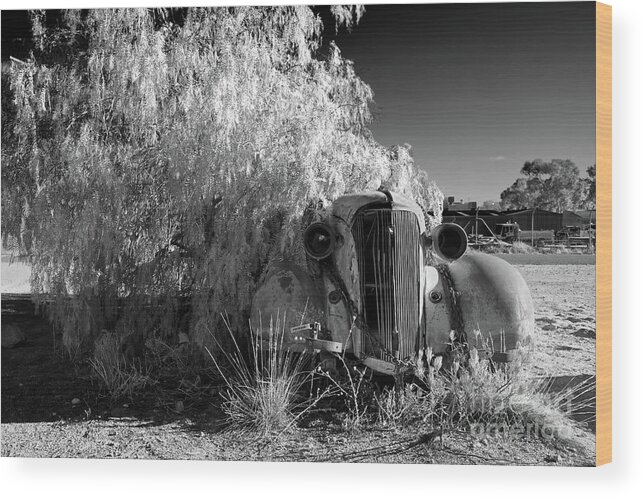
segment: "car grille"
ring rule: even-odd
[[[363,335],[363,353],[381,359],[390,361],[392,356],[402,359],[408,358],[416,352],[418,336],[420,293],[420,273],[422,266],[422,257],[419,231],[415,214],[407,211],[395,211],[388,209],[367,209],[358,213],[353,223],[352,232],[356,245],[361,296],[361,310],[368,329]]]

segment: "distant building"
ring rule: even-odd
[[[460,202],[455,202],[455,197],[451,196],[444,199],[444,210],[453,211],[465,211],[474,210],[478,207],[476,201],[472,201],[464,202],[461,198]]]
[[[449,208],[444,210],[442,214],[442,223],[454,223],[459,225],[464,229],[467,234],[476,234],[476,226],[478,235],[488,236],[492,236],[492,232],[497,233],[496,225],[508,222],[508,218],[503,214],[493,210],[475,209],[477,208],[462,210],[452,209],[460,206],[457,204],[451,204]]]
[[[551,230],[558,231],[564,226],[563,219],[563,214],[545,210],[538,208],[533,209],[509,210],[501,212],[509,221],[518,223],[520,229],[524,231],[529,230]],[[533,228],[532,226],[533,219]]]
[[[454,196],[448,196],[444,202],[442,217],[444,223],[455,223],[463,227],[468,234],[475,234],[477,225],[477,233],[481,235],[490,236],[492,232],[499,233],[498,225],[504,223],[517,223],[521,231],[540,231],[551,230],[555,232],[560,230],[565,226],[574,226],[585,227],[591,223],[595,224],[595,210],[585,210],[567,211],[559,213],[538,208],[519,209],[502,211],[490,208],[496,203],[492,201],[484,201],[482,208],[478,208],[478,203],[473,201],[469,202],[456,202]]]
[[[502,210],[499,202],[491,200],[487,200],[482,203],[481,209],[482,208],[483,209],[492,210],[500,212]]]
[[[590,224],[595,225],[596,221],[596,214],[595,210],[577,210],[573,211],[563,211],[563,226],[569,226],[586,227],[590,225]]]

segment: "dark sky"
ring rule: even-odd
[[[334,38],[344,56],[354,61],[357,72],[374,90],[376,103],[373,109],[376,119],[373,128],[376,139],[384,145],[410,143],[417,164],[428,171],[445,193],[466,200],[497,200],[501,191],[515,181],[525,160],[561,158],[573,160],[583,172],[595,162],[595,4],[591,2],[545,3],[397,5],[369,5],[360,23],[350,34],[342,31],[337,35],[325,8],[326,41]],[[15,39],[29,35],[25,13],[2,11],[2,56],[5,61],[9,51],[19,53],[25,49]]]
[[[499,199],[499,193],[516,179],[524,161],[539,158],[571,158],[583,172],[595,162],[595,4],[591,2],[560,3],[458,4],[367,6],[365,16],[352,33],[328,34],[335,39],[345,57],[354,60],[357,72],[374,90],[376,102],[374,132],[376,138],[385,145],[410,143],[417,163],[427,169],[446,195],[478,201]]]

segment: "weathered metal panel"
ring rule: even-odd
[[[426,336],[426,342],[432,349],[434,353],[442,353],[446,351],[450,341],[450,334],[453,324],[461,320],[470,347],[486,348],[495,352],[503,352],[513,350],[520,344],[528,343],[534,331],[534,313],[532,300],[528,287],[519,272],[508,263],[494,256],[483,254],[468,254],[447,266],[454,288],[450,288],[449,283],[441,276],[439,282],[431,289],[429,285],[425,286],[424,299],[425,307],[424,311],[423,332]],[[459,309],[453,309],[449,302],[449,294],[452,290],[458,293]],[[433,296],[439,300],[431,299],[431,291],[438,293]],[[453,313],[459,313],[461,317],[453,317]]]
[[[391,199],[390,203],[386,194],[380,191],[367,191],[348,195],[340,197],[333,203],[332,213],[350,226],[353,222],[353,220],[359,210],[368,207],[375,207],[389,204],[389,208],[394,211],[408,211],[414,213],[420,232],[424,232],[425,228],[425,221],[423,212],[419,205],[412,200],[402,195],[392,192],[389,193]]]
[[[440,278],[438,272],[432,267],[427,266],[425,270],[429,276],[425,277],[425,283],[423,295],[423,306],[424,304],[423,317],[421,323],[421,340],[420,347],[430,347],[433,353],[437,354],[445,352],[449,344],[450,331],[451,331],[449,310],[447,298],[449,290],[444,280]]]
[[[497,257],[485,254],[469,254],[448,266],[456,289],[460,294],[460,301],[463,321],[469,344],[476,347],[476,333],[481,332],[478,341],[493,343],[493,351],[506,351],[514,349],[520,344],[528,343],[534,331],[534,312],[532,298],[526,283],[516,268]]]
[[[350,302],[357,304],[360,300],[359,278],[357,269],[358,265],[354,240],[349,225],[335,219],[331,219],[338,237],[337,245],[329,263],[332,267],[334,273],[340,278],[344,285]],[[328,269],[324,269],[324,282],[326,295],[325,302],[328,320],[328,327],[332,334],[334,341],[342,342],[348,351],[358,355],[362,349],[361,340],[362,335],[360,329],[352,323],[353,316],[344,298],[334,303],[327,297],[332,291],[341,292],[335,280],[330,277]]]
[[[267,334],[272,322],[274,327],[279,319],[279,331],[285,330],[289,339],[290,328],[309,322],[316,322],[325,323],[325,316],[323,286],[320,281],[314,281],[303,269],[291,262],[276,262],[272,266],[263,283],[254,296],[251,308],[251,325],[256,334],[263,335]]]

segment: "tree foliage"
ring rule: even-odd
[[[588,209],[596,209],[596,166],[595,164],[586,169],[586,171],[588,176],[585,180],[586,188],[586,195],[584,203],[583,208]]]
[[[578,167],[570,160],[553,159],[547,162],[540,159],[525,162],[521,170],[523,177],[519,178],[508,188],[501,193],[501,204],[504,209],[519,209],[536,207],[557,212],[585,207],[588,203],[589,187],[588,179],[581,178]]]
[[[385,185],[413,196],[426,208],[438,213],[442,194],[416,169],[408,147],[384,148],[374,140],[368,128],[373,93],[333,43],[327,54],[321,54],[322,22],[307,6],[288,7],[191,9],[178,11],[135,9],[65,11],[54,27],[43,11],[32,15],[37,51],[23,64],[14,63],[9,72],[12,109],[3,109],[2,164],[3,232],[29,237],[33,264],[32,291],[56,297],[57,304],[50,309],[69,346],[105,327],[127,332],[168,335],[176,330],[180,299],[192,299],[191,331],[200,336],[215,328],[216,317],[225,309],[242,324],[258,280],[271,258],[301,258],[299,230],[302,213],[312,199],[327,204],[344,193]],[[362,15],[362,8],[336,7],[332,11],[339,26],[351,27]]]

